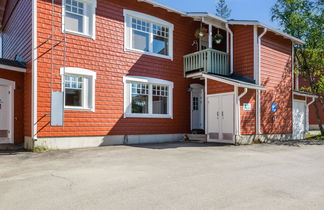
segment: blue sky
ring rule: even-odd
[[[276,0],[226,0],[228,6],[232,9],[232,13],[230,19],[253,20],[258,20],[264,23],[273,27],[278,28],[277,24],[272,22],[271,19],[270,8],[275,4]],[[189,12],[208,12],[214,14],[215,12],[215,7],[217,0],[154,0],[156,1],[172,7],[182,11]]]

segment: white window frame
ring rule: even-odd
[[[123,13],[124,15],[124,51],[136,52],[137,53],[164,58],[168,59],[173,60],[173,36],[174,26],[173,24],[153,16],[138,12],[124,9]],[[151,31],[149,32],[150,36],[150,40],[149,47],[150,48],[149,52],[144,51],[132,48],[132,42],[131,44],[132,36],[131,17],[145,21],[149,23],[151,24],[149,25],[156,24],[161,25],[168,28],[169,30],[169,50],[168,48],[169,55],[163,55],[155,53],[152,52],[153,40],[153,36],[152,27],[150,27]]]
[[[72,67],[62,67],[61,69],[60,67],[61,83],[62,81],[61,88],[61,89],[64,93],[65,87],[65,80],[64,76],[69,76],[67,75],[76,76],[87,77],[88,79],[92,81],[91,84],[91,92],[89,90],[89,83],[86,85],[83,79],[83,84],[82,91],[83,89],[82,98],[82,105],[81,107],[73,106],[66,106],[65,104],[65,100],[64,101],[64,109],[67,110],[86,111],[90,111],[95,112],[95,92],[96,94],[95,88],[96,76],[96,72],[87,69]],[[86,98],[89,98],[89,93],[90,94],[91,94],[91,106],[89,106],[89,101],[85,102]],[[85,95],[88,96],[88,97],[84,97]],[[66,98],[64,94],[64,99]]]
[[[83,21],[84,26],[83,24],[84,29],[88,28],[90,33],[89,34],[85,33],[81,33],[79,32],[73,31],[66,29],[65,24],[65,5],[66,0],[62,0],[62,33],[67,33],[69,34],[81,36],[87,38],[92,38],[94,41],[96,37],[96,16],[97,0],[76,0],[85,4],[85,11],[89,12],[89,17],[88,26],[84,25],[86,24],[86,21]]]
[[[132,117],[135,118],[169,118],[173,119],[173,93],[174,83],[170,81],[163,80],[154,78],[138,76],[125,76],[123,77],[124,87],[124,118]],[[130,107],[132,103],[131,85],[127,85],[135,82],[139,83],[148,84],[149,86],[149,112],[148,114],[144,113],[143,114],[139,113],[131,113],[131,111]],[[153,105],[152,100],[153,102],[152,86],[154,85],[160,85],[167,86],[168,88],[168,114],[153,114]]]

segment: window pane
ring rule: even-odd
[[[73,31],[74,31],[82,33],[84,32],[83,29],[83,18],[82,16],[69,13],[66,13],[65,23],[66,27],[66,29]]]
[[[132,44],[133,49],[136,49],[148,52],[149,50],[149,34],[144,32],[136,31],[138,30],[133,30],[133,35]]]
[[[157,96],[153,96],[153,114],[168,114],[168,99],[167,97]]]
[[[70,89],[66,88],[65,91],[65,105],[68,106],[82,106],[82,101],[81,103],[82,97],[82,90],[78,89]]]
[[[132,113],[148,113],[148,98],[149,100],[148,93],[149,88],[148,84],[134,83],[132,83]]]
[[[148,113],[148,96],[146,95],[139,95],[133,94],[132,97],[132,113]]]
[[[168,55],[169,51],[168,53],[168,40],[169,39],[158,36],[154,36],[153,43],[153,53],[155,53],[163,55]]]

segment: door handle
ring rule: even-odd
[[[222,119],[224,119],[224,112],[222,110]]]
[[[217,112],[217,119],[219,119],[219,112]]]

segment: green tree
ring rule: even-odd
[[[272,14],[272,20],[277,21],[283,30],[285,32],[305,41],[306,45],[295,45],[295,72],[301,76],[308,83],[307,87],[303,87],[304,91],[306,89],[319,96],[317,100],[319,102],[320,106],[314,103],[317,119],[322,135],[324,135],[324,129],[320,120],[320,110],[324,111],[324,60],[323,56],[324,50],[324,34],[323,36],[324,16],[323,12],[324,4],[324,0],[278,0],[271,10]]]
[[[222,17],[222,18],[227,19],[229,18],[231,14],[231,10],[227,5],[225,1],[226,0],[218,0],[218,2],[216,6],[216,15]]]

